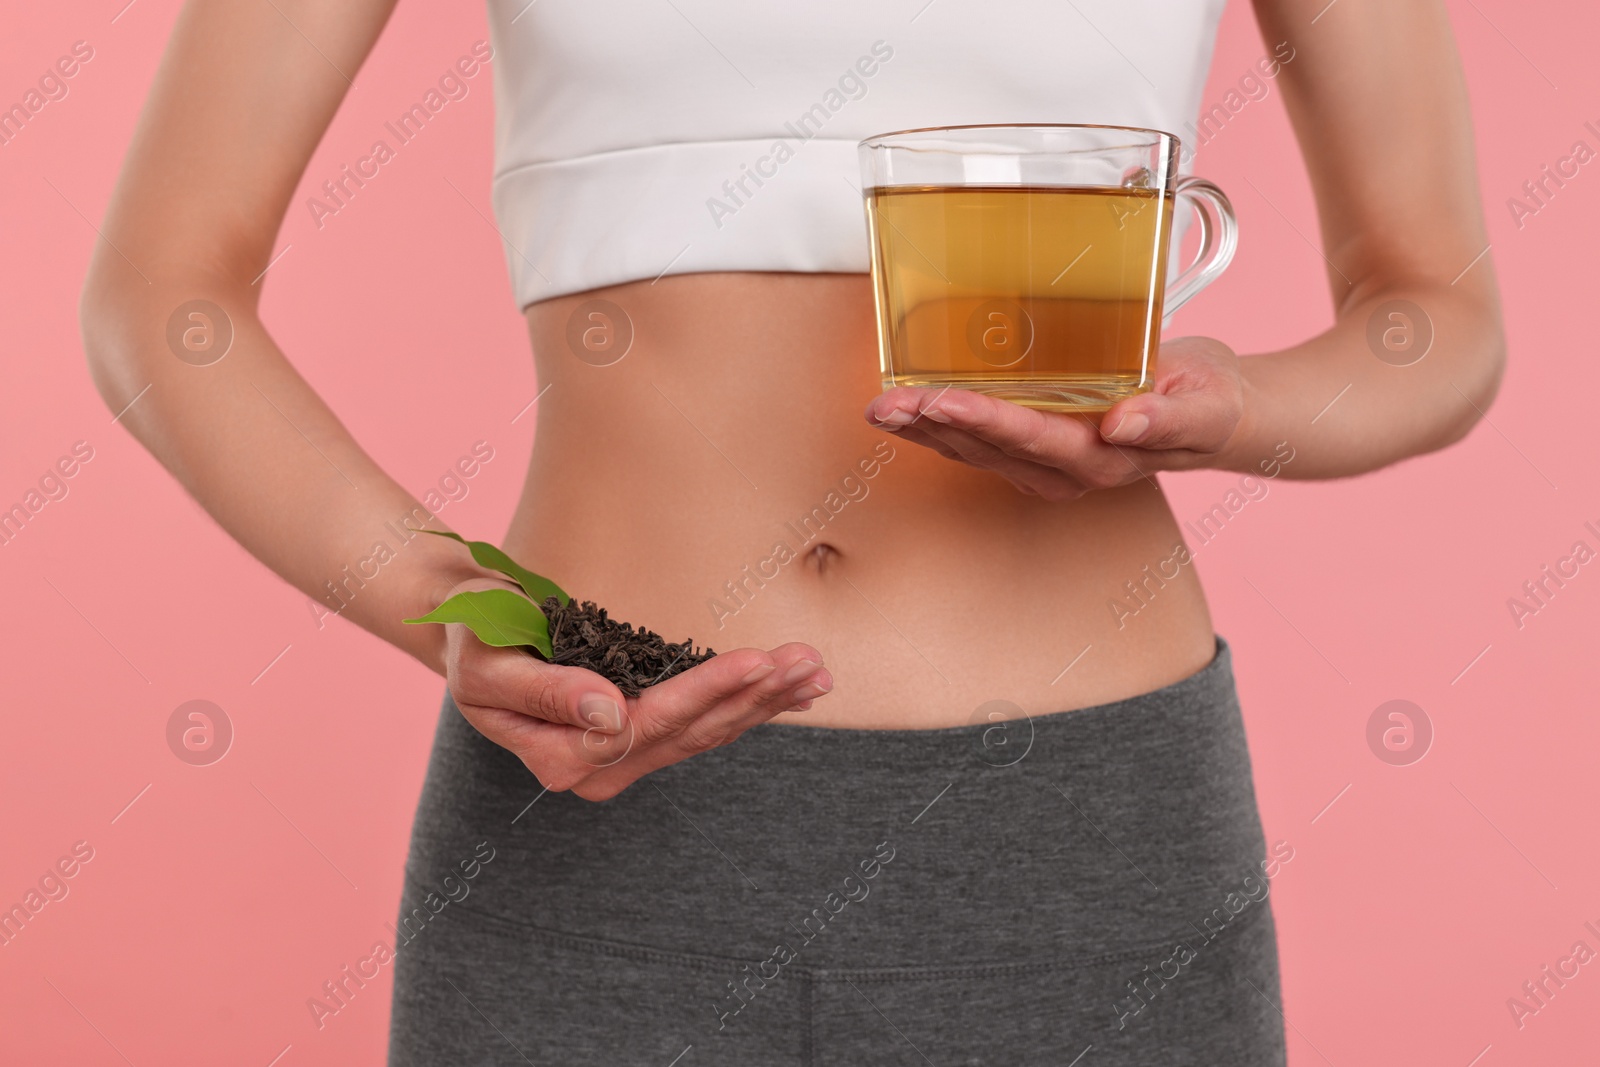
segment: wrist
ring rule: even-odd
[[[421,563],[409,591],[408,602],[401,607],[400,619],[417,618],[429,613],[452,596],[468,588],[487,588],[505,585],[512,588],[501,575],[475,564],[464,548],[430,537],[430,553]],[[409,631],[420,631],[411,650],[418,659],[441,676],[447,675],[446,654],[446,627],[434,624],[407,624],[403,628]]]
[[[1270,458],[1279,442],[1271,437],[1270,400],[1250,370],[1254,359],[1241,359],[1240,376],[1242,399],[1240,418],[1228,440],[1216,454],[1210,466],[1216,469],[1242,473],[1255,473],[1259,471],[1261,463]]]

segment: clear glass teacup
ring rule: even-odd
[[[1152,386],[1163,320],[1223,272],[1237,248],[1237,227],[1229,200],[1214,183],[1179,173],[1180,140],[1158,130],[1090,125],[1001,125],[919,129],[872,136],[858,145],[870,238],[884,388],[902,385],[962,388],[1049,410],[1096,411]],[[1167,281],[1174,207],[1181,198],[1193,202],[1201,244],[1195,263]]]

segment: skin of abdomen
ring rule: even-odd
[[[811,708],[776,720],[855,728],[928,728],[968,723],[991,701],[1006,701],[1011,714],[1044,714],[1100,704],[1160,688],[1201,669],[1213,654],[1212,626],[1194,566],[1168,563],[1182,539],[1164,498],[1151,480],[1058,503],[1024,494],[998,475],[957,462],[868,425],[862,411],[880,387],[870,279],[854,274],[723,273],[673,276],[538,302],[526,311],[539,381],[535,443],[524,492],[505,542],[511,555],[624,620],[720,650],[804,641],[820,650],[837,684]],[[584,352],[583,328],[632,330],[627,354]],[[1142,606],[1133,614],[1111,610],[1113,600],[1131,608],[1126,581],[1143,582]],[[1150,583],[1145,567],[1177,576]]]

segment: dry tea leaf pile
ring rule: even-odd
[[[541,606],[548,620],[553,653],[548,659],[554,664],[589,669],[611,680],[626,696],[637,696],[641,689],[681,673],[717,654],[711,648],[696,649],[691,640],[671,644],[652,631],[609,619],[607,612],[590,601],[561,603],[556,597],[548,597]]]

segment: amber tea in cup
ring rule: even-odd
[[[1078,126],[1007,126],[921,130],[870,138],[860,144],[879,332],[880,364],[885,388],[901,385],[964,388],[1048,410],[1102,411],[1121,398],[1146,390],[1153,381],[1162,320],[1222,272],[1237,245],[1231,206],[1218,188],[1202,179],[1177,176],[1178,139],[1160,131]],[[1167,265],[1174,205],[1181,197],[1194,200],[1202,240],[1198,260],[1167,286]]]

